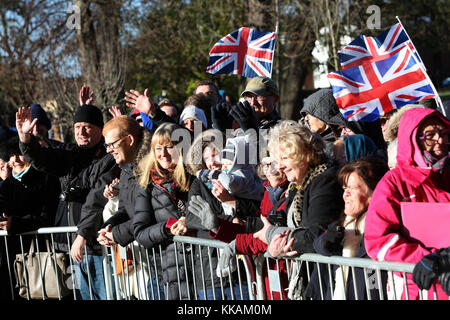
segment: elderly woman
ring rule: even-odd
[[[38,171],[28,163],[19,148],[19,141],[17,137],[9,139],[7,145],[8,165],[11,169],[11,174],[3,182],[0,187],[0,212],[3,221],[0,222],[0,228],[7,231],[11,234],[24,232],[37,229],[43,226],[53,226],[60,188],[58,179],[52,176]]]
[[[151,151],[138,163],[138,183],[141,188],[138,192],[135,204],[135,215],[133,219],[134,236],[136,241],[148,249],[154,248],[158,255],[155,259],[157,263],[161,262],[161,266],[158,266],[158,274],[162,279],[153,278],[149,285],[149,295],[152,299],[152,293],[156,295],[155,299],[168,299],[172,300],[188,298],[188,289],[183,256],[182,252],[176,252],[177,249],[171,239],[175,235],[184,235],[188,231],[185,222],[187,195],[191,184],[191,177],[184,167],[182,150],[177,142],[172,140],[172,136],[175,130],[187,130],[172,123],[165,123],[160,125],[153,135],[151,142]],[[162,287],[167,288],[167,292],[162,292]],[[178,266],[175,257],[176,253],[178,257]],[[156,289],[159,284],[160,293]],[[178,287],[180,281],[180,293]],[[178,280],[177,273],[180,277]]]
[[[405,225],[403,216],[411,205],[415,213],[426,205],[430,208],[423,209],[423,223],[416,223],[414,227],[424,227],[441,221],[434,221],[430,214],[434,206],[442,206],[442,210],[448,210],[450,199],[449,140],[450,121],[441,114],[433,109],[424,108],[407,110],[401,118],[398,133],[397,167],[389,171],[378,184],[374,192],[367,212],[364,239],[367,252],[371,258],[380,261],[391,261],[413,263],[417,263],[425,256],[435,252],[439,249],[432,245],[425,245],[426,239],[417,239],[411,236],[411,225]],[[420,281],[420,289],[429,289],[434,279],[433,274],[427,272],[439,267],[435,259],[423,260],[425,268],[416,272],[424,274],[427,281]],[[393,293],[394,288],[397,297],[405,298],[403,279],[398,275],[394,274],[393,280],[390,284],[388,294]],[[407,278],[409,299],[419,299],[419,288],[413,282],[410,274]],[[437,283],[437,290],[438,298],[449,299]],[[433,299],[433,290],[424,292],[424,298]],[[434,232],[427,237],[432,239]]]
[[[364,245],[363,239],[366,213],[375,187],[378,182],[388,170],[386,162],[377,158],[358,160],[343,166],[338,175],[338,179],[344,190],[343,198],[345,203],[344,211],[338,221],[329,225],[327,230],[314,241],[314,247],[317,253],[327,256],[338,255],[349,257],[368,258]],[[320,272],[322,285],[324,292],[323,299],[328,300],[356,299],[354,288],[355,282],[358,299],[367,299],[364,270],[360,268],[355,268],[355,281],[347,266],[334,266],[332,277],[334,291],[330,290],[330,281],[326,264],[321,264],[313,273],[306,291],[306,296],[319,301],[321,297],[318,273]],[[372,300],[378,297],[378,287],[374,286],[371,293]],[[369,270],[368,278],[374,277],[374,270]],[[383,274],[385,280],[387,275]]]
[[[287,126],[281,122],[270,132],[269,145],[270,154],[278,159],[278,168],[283,172],[290,183],[288,189],[288,198],[285,205],[287,216],[287,228],[273,226],[262,216],[265,226],[254,235],[268,244],[268,252],[275,258],[297,254],[315,252],[313,245],[314,240],[324,231],[331,222],[337,220],[344,205],[342,198],[342,189],[337,180],[337,169],[330,162],[324,151],[324,146],[321,138],[305,127]],[[299,298],[299,294],[295,294],[295,298],[291,295],[294,299]],[[300,287],[297,292],[301,294]]]

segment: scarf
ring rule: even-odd
[[[294,227],[299,227],[302,217],[303,209],[303,205],[304,195],[306,190],[309,186],[314,178],[318,176],[328,169],[328,165],[326,163],[317,166],[313,168],[309,168],[302,182],[299,186],[294,183],[290,183],[288,187],[288,192],[285,194],[289,195],[297,189],[288,213],[288,226],[290,221]]]
[[[269,185],[266,186],[267,192],[268,190],[269,198],[270,200],[273,205],[277,204],[278,201],[283,193],[286,189],[286,187],[287,181],[281,185],[277,187],[273,187]]]
[[[28,166],[28,167],[19,173],[17,174],[12,173],[14,174],[12,174],[14,178],[18,180],[18,181],[22,181],[23,176],[28,172],[31,167],[32,166]]]
[[[428,166],[432,168],[432,170],[442,174],[445,168],[450,169],[450,153],[446,156],[439,160],[430,153],[427,151],[423,151],[423,156],[424,160],[427,165]]]
[[[343,246],[342,257],[355,257],[357,251],[362,240],[364,231],[365,223],[365,217],[366,213],[363,213],[359,220],[352,217],[346,216],[343,225],[345,228],[345,232],[343,242]],[[333,300],[345,300],[345,284],[347,283],[349,270],[349,266],[339,266],[336,271],[335,276],[335,289],[333,293]],[[358,220],[360,222],[357,224]]]
[[[184,201],[179,199],[179,186],[177,182],[170,177],[170,174],[167,174],[167,177],[160,176],[156,170],[152,170],[151,176],[152,182],[168,193],[176,205],[179,212],[184,217],[187,209]]]

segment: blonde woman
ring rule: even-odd
[[[254,235],[268,245],[268,251],[272,257],[279,258],[302,253],[315,252],[313,245],[314,240],[323,232],[332,221],[337,220],[344,206],[342,198],[342,189],[337,180],[337,169],[330,162],[324,151],[324,144],[320,136],[311,132],[308,128],[281,122],[271,131],[268,145],[270,153],[278,162],[278,169],[285,174],[287,179],[290,183],[287,193],[288,198],[285,205],[287,216],[287,227],[272,226],[263,216],[264,227]],[[289,299],[300,299],[303,293],[302,288],[305,283],[302,279],[306,279],[297,269],[297,275],[293,277],[290,284],[291,288],[289,295]]]
[[[168,299],[172,300],[187,299],[189,290],[187,286],[185,269],[182,253],[178,253],[178,266],[175,257],[175,246],[171,239],[175,235],[184,235],[188,230],[185,224],[186,204],[191,181],[191,177],[184,167],[182,149],[172,137],[176,135],[175,130],[187,130],[173,123],[162,123],[152,137],[150,153],[141,160],[138,165],[138,183],[141,187],[136,198],[135,209],[135,215],[133,219],[133,228],[136,241],[148,249],[154,248],[157,256],[155,260],[162,263],[157,270],[162,279],[154,277],[149,284],[149,299]]]

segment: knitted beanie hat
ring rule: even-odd
[[[78,108],[74,116],[74,124],[80,122],[86,122],[97,126],[101,128],[104,126],[103,119],[102,111],[97,107],[93,105],[87,105],[85,104]]]
[[[51,127],[51,122],[45,110],[38,104],[33,104],[30,106],[32,113],[32,120],[36,119],[37,118],[38,119],[38,123],[43,125],[47,127],[49,130]]]

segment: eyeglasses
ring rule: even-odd
[[[264,103],[267,99],[268,97],[259,96],[255,95],[245,95],[244,98],[246,101],[251,102],[252,102],[253,99],[255,99],[259,102],[257,103]]]
[[[449,144],[450,138],[449,140],[450,133],[450,129],[446,128],[444,129],[425,132],[426,133],[422,136],[418,138],[423,141],[424,141],[427,146],[432,146],[437,142],[438,142],[439,138],[442,138],[444,144]]]
[[[272,161],[272,162],[261,163],[261,168],[262,166],[263,171],[266,171],[270,169],[271,170],[276,170],[277,172],[278,163],[276,161]]]
[[[117,143],[121,141],[129,135],[125,136],[114,141],[114,142],[107,144],[105,142],[104,146],[106,149],[106,150],[110,149],[114,150],[118,148],[120,144],[121,143]]]

